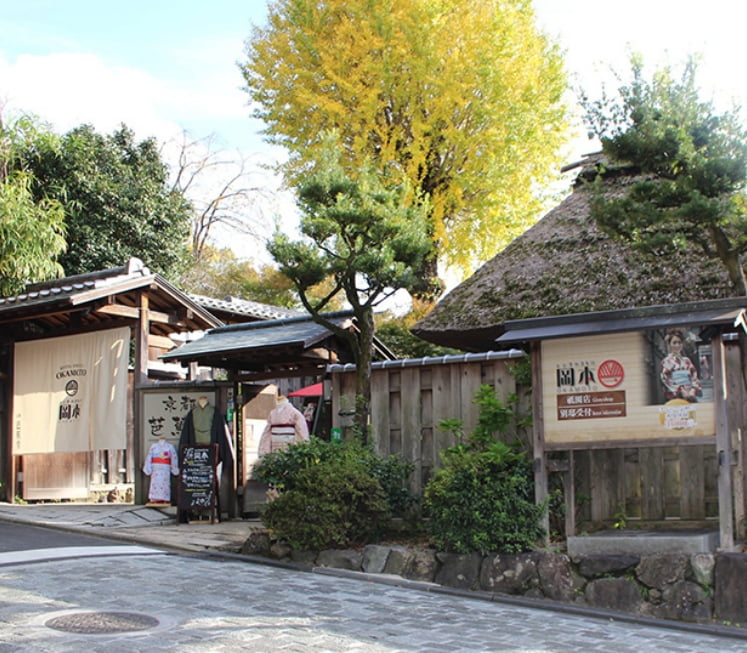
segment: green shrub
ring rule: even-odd
[[[364,462],[372,476],[378,480],[384,493],[390,513],[394,517],[404,517],[418,504],[418,498],[411,491],[408,486],[408,481],[414,469],[414,465],[395,455],[391,455],[383,457],[372,454],[369,458],[365,459]]]
[[[512,553],[530,550],[542,535],[540,524],[544,508],[533,503],[534,489],[530,463],[523,454],[513,454],[499,462],[500,455],[492,448],[483,452],[475,452],[464,449],[450,451],[443,468],[438,471],[425,490],[426,507],[429,517],[428,532],[434,544],[441,550],[463,553],[473,551],[484,553],[495,551]]]
[[[253,470],[253,478],[268,484],[281,492],[293,490],[297,485],[300,473],[312,467],[334,461],[348,461],[350,465],[359,461],[369,474],[378,481],[387,501],[388,509],[392,516],[404,516],[418,501],[408,488],[408,481],[414,467],[399,456],[393,455],[383,457],[375,454],[372,450],[355,439],[340,442],[338,441],[327,442],[312,436],[308,442],[290,444],[286,449],[276,451],[265,456]]]
[[[342,455],[342,443],[336,442],[326,442],[311,435],[310,441],[290,444],[287,448],[275,451],[264,456],[253,469],[252,475],[254,479],[267,484],[280,491],[293,489],[297,477],[300,472],[309,467]]]
[[[541,524],[545,506],[535,506],[533,476],[530,461],[522,451],[497,439],[494,433],[505,433],[513,420],[513,411],[498,400],[490,386],[482,386],[475,400],[481,407],[477,426],[466,442],[442,451],[443,467],[438,470],[426,487],[424,494],[425,506],[429,517],[428,532],[433,543],[441,550],[462,553],[477,551],[484,554],[493,551],[513,553],[530,550],[543,535]],[[461,433],[461,425],[450,420],[444,426]]]
[[[348,457],[329,459],[306,467],[293,477],[292,489],[287,489],[267,505],[262,515],[263,522],[280,538],[294,548],[316,550],[362,544],[375,540],[385,529],[390,517],[385,495],[378,480],[371,475],[365,461]]]

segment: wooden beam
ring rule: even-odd
[[[247,382],[285,378],[292,378],[306,376],[314,376],[324,374],[326,370],[326,366],[318,366],[314,367],[301,367],[290,370],[273,370],[254,372],[237,372],[234,378],[238,381]]]
[[[13,331],[11,333],[15,342],[20,342],[32,340],[45,339],[96,332],[107,329],[112,329],[122,327],[126,327],[132,329],[133,325],[132,320],[118,319],[113,319],[104,323],[93,323],[88,325],[72,327],[68,325],[57,328],[51,328],[41,333],[25,333]]]
[[[96,308],[94,312],[100,314],[123,317],[131,319],[138,319],[140,312],[138,307],[132,307],[119,304],[106,304]]]
[[[688,437],[660,438],[637,438],[602,441],[587,441],[571,442],[545,443],[545,451],[561,451],[572,450],[581,451],[625,448],[656,447],[676,447],[710,445],[714,445],[716,441],[715,436],[686,436]]]
[[[86,306],[75,307],[65,303],[43,311],[38,313],[38,306],[24,306],[18,305],[20,310],[16,311],[9,315],[6,313],[3,314],[1,323],[6,324],[41,319],[57,317],[62,314],[86,310]]]
[[[148,334],[148,346],[155,347],[163,349],[173,349],[177,344],[170,338],[153,334]]]
[[[140,312],[140,308],[127,306],[120,304],[107,304],[96,308],[94,312],[101,314],[123,317],[134,319],[138,319]],[[184,326],[183,320],[178,315],[149,310],[149,321],[164,324],[179,326]]]
[[[338,356],[334,351],[323,348],[316,348],[314,349],[309,349],[304,351],[302,355],[305,358],[327,361],[330,365],[338,362]]]

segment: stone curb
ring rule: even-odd
[[[236,553],[207,549],[196,554],[198,557],[217,558],[242,562],[246,562],[307,573],[313,573],[316,569],[300,563],[273,559],[260,556]]]
[[[47,528],[72,533],[130,543],[137,543],[145,547],[161,548],[174,553],[192,554],[204,552],[206,550],[189,544],[182,545],[172,542],[159,542],[145,541],[132,535],[132,533],[117,533],[117,528],[84,526],[66,523],[42,522],[36,522],[25,519],[19,519],[12,516],[1,515],[0,522],[5,522],[30,526],[40,528]],[[158,528],[161,524],[155,523],[135,527],[129,526],[124,528]]]

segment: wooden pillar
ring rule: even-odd
[[[135,353],[133,398],[134,404],[133,453],[135,464],[134,482],[135,486],[134,499],[135,504],[145,504],[145,478],[141,468],[144,457],[142,423],[143,417],[142,394],[140,390],[147,383],[148,373],[148,345],[149,323],[149,299],[146,293],[141,293],[139,297],[139,314],[135,330]]]
[[[712,340],[714,371],[714,392],[718,473],[719,524],[720,528],[720,551],[733,551],[734,543],[733,501],[731,471],[732,453],[727,410],[728,392],[728,386],[726,363],[726,349],[720,335]]]
[[[226,491],[226,503],[221,505],[221,509],[232,519],[240,515],[242,511],[240,507],[240,498],[239,493],[243,491],[243,485],[240,489],[239,482],[240,478],[239,471],[243,471],[243,444],[239,447],[239,442],[241,438],[241,422],[240,385],[233,374],[229,374],[230,385],[225,392],[225,417],[228,429],[228,436],[235,455],[230,473],[223,472],[223,481],[227,484]]]
[[[744,418],[744,409],[745,397],[744,376],[742,372],[742,355],[743,337],[740,333],[740,340],[725,341],[725,369],[727,378],[729,430],[732,457],[731,461],[735,535],[737,541],[745,541],[745,519],[747,515],[745,500],[744,458],[742,441]]]
[[[544,430],[543,409],[543,401],[541,347],[541,342],[533,342],[531,348],[533,422],[533,463],[535,486],[535,500],[538,505],[546,502],[549,492]],[[549,514],[546,510],[541,524],[545,533],[545,543],[549,544]]]
[[[244,478],[244,404],[243,387],[241,382],[233,379],[234,395],[234,401],[235,403],[233,420],[234,428],[233,436],[236,456],[234,470],[234,486],[239,492],[243,492]]]
[[[0,434],[4,429],[6,444],[2,457],[3,469],[0,479],[4,478],[6,483],[4,488],[5,500],[10,503],[14,503],[17,487],[16,466],[14,452],[14,439],[15,435],[14,426],[14,366],[15,344],[11,342],[7,344],[7,359],[0,355],[0,361],[6,361],[6,366],[0,365],[0,375],[5,373],[6,377],[0,387],[0,391],[5,393],[5,397],[0,397],[0,401],[5,401],[5,422],[0,428]]]
[[[423,489],[423,461],[422,438],[420,369],[416,368],[404,368],[401,372],[401,431],[403,454],[414,466],[411,488],[415,493],[420,494]]]
[[[565,537],[574,536],[576,529],[575,502],[574,465],[574,450],[569,450],[562,453],[566,456],[564,459],[556,458],[546,460],[546,467],[548,474],[553,473],[562,474],[563,494],[563,499],[566,507],[564,525],[565,533]]]
[[[574,450],[568,451],[568,470],[565,474],[565,484],[564,491],[566,507],[565,522],[565,529],[566,537],[573,536],[576,534],[576,526],[575,503],[576,499],[575,488],[575,459]]]
[[[135,337],[135,389],[147,383],[148,357],[149,314],[149,299],[146,293],[141,293],[139,297],[139,316],[137,322]]]

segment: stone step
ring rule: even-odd
[[[594,555],[643,555],[712,553],[717,551],[720,539],[718,531],[662,531],[615,530],[611,531],[602,531],[586,535],[567,537],[567,554],[572,557]]]

